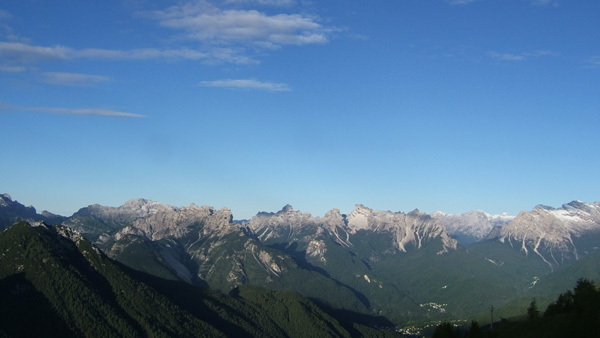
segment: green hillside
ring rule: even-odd
[[[496,322],[493,328],[488,325],[483,327],[483,331],[469,332],[469,328],[463,328],[462,332],[448,323],[439,325],[432,337],[465,337],[518,338],[600,338],[600,289],[592,281],[582,278],[577,281],[574,288],[557,296],[546,306],[541,306],[536,298],[530,300],[528,306],[522,310],[520,316]]]
[[[394,333],[375,330],[355,322],[339,321],[307,299],[293,292],[277,292],[254,288],[241,288],[229,297],[217,292],[201,289],[186,283],[163,279],[132,270],[110,259],[80,235],[65,227],[33,226],[21,222],[0,233],[0,336],[13,337],[211,337],[239,336],[270,337],[302,337],[309,333],[314,337],[386,336]]]

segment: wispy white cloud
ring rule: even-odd
[[[10,64],[24,64],[37,63],[43,61],[63,60],[69,58],[69,54],[72,53],[72,49],[62,46],[53,46],[49,47],[37,46],[19,42],[0,42],[0,60]]]
[[[449,4],[454,5],[465,5],[476,1],[478,0],[446,0]]]
[[[43,107],[36,107],[12,105],[0,102],[0,110],[11,111],[24,111],[42,113],[77,115],[91,115],[111,117],[132,118],[145,118],[145,115],[116,111],[108,109],[96,108],[65,108]]]
[[[319,44],[328,43],[331,34],[338,29],[324,26],[319,21],[319,17],[302,14],[281,14],[271,15],[255,10],[247,10],[233,9],[223,10],[206,1],[199,1],[182,5],[173,6],[165,10],[146,13],[147,17],[157,20],[161,26],[181,31],[184,38],[209,43],[253,44],[266,47],[275,48],[284,45],[296,45]]]
[[[4,34],[11,34],[12,30],[10,26],[9,26],[7,22],[12,18],[12,16],[8,11],[2,10],[0,8],[0,36]]]
[[[14,66],[4,65],[0,65],[0,70],[1,72],[14,73],[22,72],[26,70],[26,68],[22,66]]]
[[[159,49],[155,48],[124,50],[94,49],[85,49],[72,52],[73,56],[79,58],[101,59],[110,60],[138,60],[161,59],[201,61],[210,63],[217,62],[225,62],[239,64],[249,64],[256,63],[256,61],[244,55],[232,48],[221,48],[216,47],[210,48],[203,51],[188,48],[174,49]]]
[[[10,18],[11,18],[11,14],[7,11],[5,10],[1,10],[0,8],[0,20],[6,20]]]
[[[125,50],[96,48],[79,49],[61,45],[39,46],[22,39],[9,39],[0,43],[0,64],[4,67],[18,67],[34,65],[38,63],[78,59],[113,60],[185,60],[209,63],[258,64],[254,56],[261,54],[260,50],[279,48],[284,45],[326,44],[333,34],[340,29],[323,25],[318,17],[303,13],[271,15],[254,9],[240,9],[240,7],[254,7],[258,5],[291,8],[298,3],[294,0],[226,0],[218,2],[222,7],[228,3],[237,9],[222,9],[207,0],[198,0],[151,12],[140,12],[138,15],[155,21],[159,25],[173,30],[178,38],[170,41],[187,41],[197,45],[192,47],[184,46],[177,48],[159,48],[155,47]],[[10,13],[0,10],[0,19],[10,17]]]
[[[209,87],[217,87],[233,89],[239,89],[258,90],[275,92],[284,91],[291,91],[291,88],[287,84],[268,82],[261,81],[254,79],[224,79],[220,80],[208,81],[203,81],[199,84],[202,86]]]
[[[521,61],[525,60],[525,56],[523,55],[517,54],[505,53],[489,52],[488,55],[492,58],[496,60],[505,61]]]
[[[101,49],[97,48],[78,49],[62,46],[37,46],[20,42],[0,42],[0,61],[7,65],[27,65],[43,62],[87,58],[85,59],[108,60],[140,60],[159,59],[182,60],[201,61],[210,63],[221,62],[240,64],[248,64],[257,63],[256,61],[238,51],[233,48],[213,47],[208,48],[204,51],[187,48],[175,49],[161,49],[155,48],[124,50]]]
[[[530,0],[530,3],[535,6],[550,6],[557,7],[559,6],[559,2],[556,0]]]
[[[288,7],[296,5],[297,2],[294,0],[225,0],[225,3],[246,4],[256,4],[265,6],[269,6]]]
[[[514,62],[525,61],[532,58],[537,58],[547,56],[555,56],[558,54],[551,51],[543,50],[539,50],[539,51],[519,53],[517,54],[512,53],[508,53],[488,52],[487,54],[493,59],[500,61],[510,61]]]
[[[600,69],[600,56],[593,56],[588,59],[586,63],[586,68],[595,68]]]
[[[110,77],[105,76],[85,74],[77,73],[55,72],[44,72],[42,74],[44,82],[57,85],[74,86],[86,86],[104,82],[108,82],[112,80]]]

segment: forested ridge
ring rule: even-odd
[[[464,330],[449,323],[442,323],[435,331],[433,338],[481,338],[485,337],[494,338],[561,338],[565,337],[582,338],[589,338],[600,337],[600,286],[589,280],[581,278],[573,289],[560,294],[555,301],[551,302],[543,312],[539,310],[535,297],[531,302],[523,315],[519,317],[510,319],[503,319],[492,328],[488,327],[483,331],[477,322],[473,321],[469,329]]]
[[[335,318],[335,312],[324,310],[313,302],[294,292],[279,292],[243,286],[228,295],[176,281],[166,280],[133,270],[109,258],[79,234],[65,227],[40,224],[33,226],[21,221],[0,234],[0,337],[229,337],[236,336],[259,337],[302,337],[308,335],[315,337],[342,337],[365,336],[377,337],[396,336],[395,332],[378,330],[354,321]]]

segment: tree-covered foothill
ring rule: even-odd
[[[573,290],[560,294],[554,302],[550,303],[541,316],[537,306],[537,301],[533,299],[526,311],[525,320],[506,321],[490,330],[481,332],[476,322],[473,322],[470,331],[467,331],[464,337],[525,338],[600,338],[600,287],[587,279],[580,279]],[[462,337],[449,323],[443,323],[437,328],[433,337]]]
[[[376,329],[330,315],[311,301],[294,292],[280,292],[242,286],[236,294],[228,295],[196,287],[186,283],[164,279],[133,270],[109,258],[80,235],[65,227],[54,227],[41,224],[34,227],[22,221],[0,233],[0,337],[304,337],[308,334],[312,337],[394,337],[395,333]]]

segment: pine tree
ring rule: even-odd
[[[540,313],[537,307],[537,303],[535,297],[530,304],[527,310],[527,316],[529,320],[535,320],[539,318],[539,313]]]
[[[482,338],[484,337],[479,325],[477,321],[473,321],[472,320],[470,329],[466,335],[465,338]]]
[[[445,322],[437,326],[432,338],[458,338],[460,337],[460,333],[457,328],[456,330],[452,324]]]

